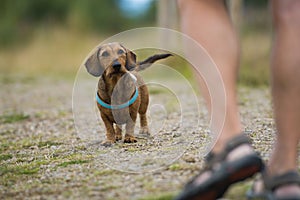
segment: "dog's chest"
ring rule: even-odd
[[[104,108],[101,105],[99,108],[101,113],[102,112],[108,119],[108,120],[114,123],[119,124],[123,124],[127,123],[131,120],[135,120],[131,118],[134,117],[136,117],[138,107],[139,107],[138,105],[140,101],[141,100],[137,99],[138,100],[128,107],[121,109],[115,109],[115,110]]]

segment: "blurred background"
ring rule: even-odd
[[[160,26],[180,30],[178,24],[179,20],[175,0],[102,0],[75,0],[71,1],[59,0],[0,0],[0,81],[4,83],[30,81],[41,77],[48,78],[64,79],[73,81],[78,68],[86,56],[95,46],[108,37],[129,29],[148,26]],[[263,86],[268,85],[268,71],[271,37],[271,29],[270,10],[267,0],[231,0],[228,5],[231,10],[233,20],[241,36],[242,50],[242,56],[239,83],[248,86]],[[191,76],[187,62],[181,61],[181,69],[186,76]]]

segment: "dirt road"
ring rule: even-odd
[[[98,117],[97,110],[93,107],[85,113],[85,107],[76,106],[75,123],[72,108],[72,96],[73,82],[48,80],[34,80],[26,82],[2,83],[0,93],[0,199],[166,199],[171,199],[182,187],[187,180],[198,172],[202,165],[203,157],[211,144],[212,136],[208,130],[209,118],[201,100],[196,104],[194,94],[178,86],[176,80],[168,83],[178,89],[177,93],[167,88],[154,85],[150,86],[151,100],[149,114],[152,137],[148,138],[139,137],[138,143],[132,144],[126,144],[119,142],[111,147],[104,147],[99,144],[105,137],[105,130],[101,121]],[[255,148],[260,151],[262,156],[267,159],[274,140],[274,124],[271,111],[270,94],[266,88],[252,89],[240,86],[240,103],[242,119],[246,129],[253,140]],[[250,187],[251,181],[232,187],[225,198],[232,199],[243,199],[244,192]],[[86,102],[90,96],[80,93],[81,98],[77,99],[77,103]]]

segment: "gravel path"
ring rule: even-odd
[[[164,87],[154,84],[150,85],[151,97],[149,112],[152,137],[148,138],[139,137],[138,143],[132,144],[126,144],[119,142],[111,148],[104,147],[99,144],[104,138],[104,128],[95,108],[76,107],[75,117],[76,127],[74,121],[72,110],[72,93],[73,83],[65,81],[41,80],[26,83],[2,84],[0,92],[0,180],[0,199],[169,199],[179,191],[187,180],[198,172],[202,165],[203,157],[210,145],[211,137],[207,127],[209,123],[203,101],[195,102],[195,95],[176,81],[170,80],[165,82]],[[242,119],[246,129],[254,141],[254,145],[267,160],[274,140],[274,123],[272,116],[269,91],[263,88],[253,89],[243,87],[239,88]],[[227,195],[227,199],[243,199],[243,194],[251,184],[247,181],[232,188]],[[76,99],[77,103],[90,101],[85,99],[91,97],[83,92],[80,98]],[[92,84],[87,82],[87,88]],[[90,94],[88,90],[80,89]]]

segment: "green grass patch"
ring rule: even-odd
[[[29,119],[29,115],[27,115],[23,113],[14,113],[10,114],[7,114],[0,116],[0,122],[3,123],[13,123]]]
[[[137,147],[130,147],[126,150],[129,152],[134,152],[139,151],[141,150]]]
[[[49,146],[58,146],[64,144],[60,142],[48,141],[40,141],[37,146],[40,148],[42,147]]]
[[[7,151],[5,150],[9,149],[9,147],[13,144],[9,142],[3,142],[3,140],[1,144],[0,142],[0,152]]]
[[[59,167],[66,167],[70,165],[78,164],[82,164],[90,162],[89,160],[71,160],[73,161],[68,161],[58,164]]]
[[[0,167],[0,174],[1,176],[6,174],[11,173],[17,175],[30,175],[35,174],[39,172],[39,166],[30,164],[25,164],[27,165],[4,165]]]
[[[34,168],[29,168],[19,169],[17,172],[17,174],[20,174],[29,175],[38,173],[39,169],[39,167],[32,167]]]
[[[171,165],[168,167],[169,170],[174,171],[180,170],[184,168],[180,165],[181,164],[176,163]]]
[[[51,140],[42,141],[41,137],[39,136],[30,136],[32,137],[27,137],[22,139],[15,142],[9,141],[1,141],[0,146],[0,152],[3,151],[1,152],[8,150],[15,150],[26,149],[34,146],[40,148],[46,147],[57,146],[64,144],[65,143],[54,141],[52,140],[58,140],[57,138],[49,139]]]
[[[4,136],[9,135],[13,133],[13,131],[9,130],[4,130],[6,131],[2,131],[0,132],[0,136]]]
[[[233,185],[228,191],[225,196],[225,199],[246,199],[245,196],[246,192],[250,189],[252,185],[252,181],[247,181],[243,182]],[[245,198],[240,198],[243,197]]]
[[[0,161],[3,161],[11,159],[13,156],[10,154],[1,154],[0,157]]]

